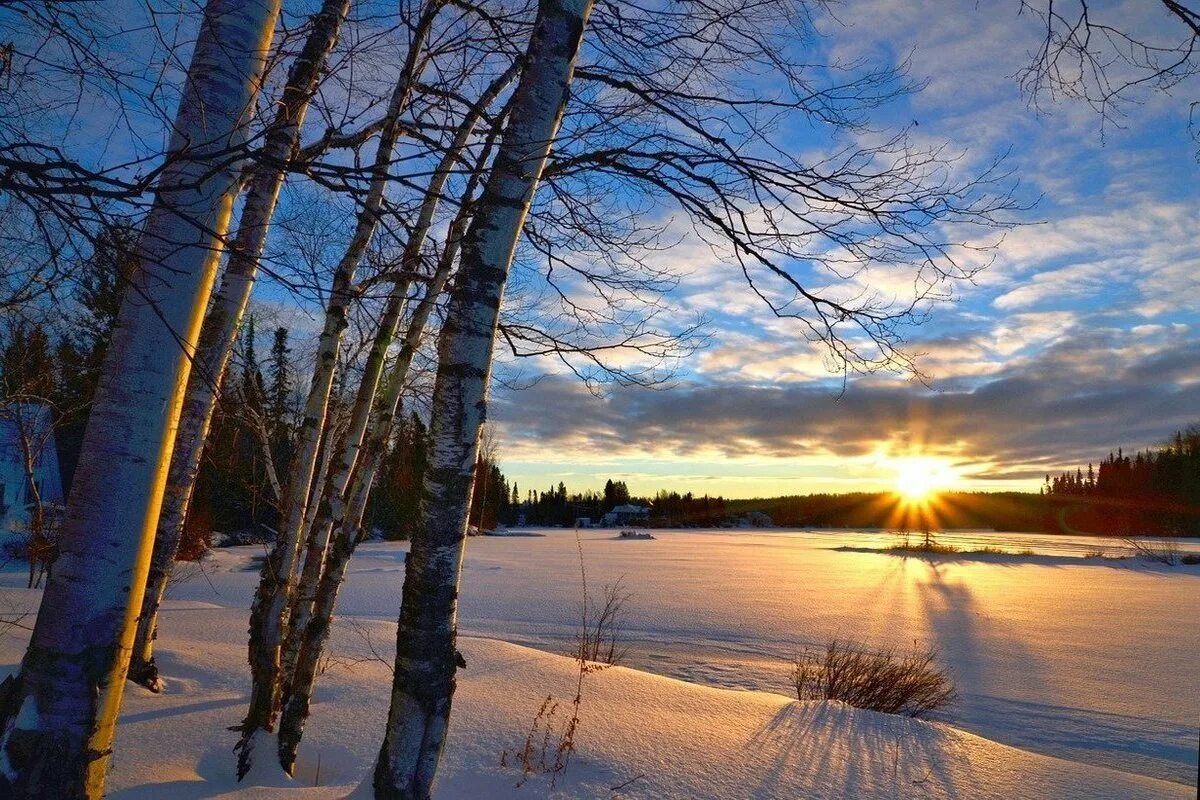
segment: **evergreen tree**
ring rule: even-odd
[[[241,357],[242,375],[241,388],[246,394],[248,399],[251,394],[257,394],[257,389],[261,381],[255,346],[255,318],[251,314],[242,332],[241,343]]]
[[[291,402],[293,387],[292,368],[290,362],[289,330],[279,326],[274,333],[268,364],[268,384],[266,396],[267,426],[277,471],[282,472],[291,459],[291,442],[294,431],[293,411]]]
[[[16,402],[53,404],[57,388],[55,359],[51,351],[50,340],[42,324],[15,322],[3,334],[3,351],[0,355],[0,400],[10,399]]]
[[[1200,534],[1200,471],[1200,425],[1176,433],[1163,447],[1127,455],[1120,449],[1112,453],[1094,469],[1090,464],[1086,479],[1081,470],[1047,478],[1045,493],[1071,513],[1070,525],[1075,529],[1114,535],[1147,534]],[[1087,498],[1087,504],[1078,503],[1074,498]]]
[[[59,380],[55,401],[58,417],[56,424],[56,439],[64,490],[69,491],[79,454],[88,416],[98,383],[102,362],[114,332],[117,315],[128,278],[136,266],[135,249],[137,233],[131,226],[115,225],[102,230],[96,238],[91,256],[80,265],[74,280],[71,298],[73,309],[64,316],[63,332],[57,344],[57,355]]]
[[[372,494],[367,514],[368,528],[379,528],[386,540],[408,539],[415,525],[419,524],[421,493],[427,461],[427,427],[414,412],[407,418],[397,419],[392,442],[381,468],[381,475]]]
[[[273,428],[277,429],[286,426],[289,412],[289,401],[292,390],[292,380],[290,360],[289,332],[287,328],[280,327],[275,329],[268,367],[269,386],[268,393],[268,412]]]

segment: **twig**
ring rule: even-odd
[[[645,773],[642,773],[620,784],[610,787],[610,791],[615,792],[625,788],[635,782],[645,777]]]

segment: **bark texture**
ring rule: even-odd
[[[360,458],[337,514],[332,514],[327,522],[333,538],[313,594],[307,622],[296,630],[295,652],[279,726],[279,755],[281,764],[287,772],[292,773],[308,715],[321,657],[328,640],[338,597],[354,550],[363,537],[361,527],[366,508],[399,405],[401,395],[415,353],[420,344],[426,324],[453,270],[464,230],[470,218],[470,201],[486,168],[495,134],[492,130],[465,190],[459,211],[448,230],[446,246],[423,297],[412,314],[399,354],[386,380],[383,393],[374,409],[361,451]]]
[[[490,105],[516,75],[517,68],[515,64],[491,82],[459,125],[449,147],[434,170],[401,258],[400,271],[402,278],[395,283],[391,291],[363,370],[346,435],[342,438],[323,496],[328,500],[309,533],[304,562],[288,621],[288,631],[282,656],[283,689],[282,704],[286,705],[301,640],[310,618],[330,536],[345,517],[346,493],[351,482],[370,423],[388,352],[394,340],[406,305],[409,286],[408,278],[420,269],[421,254],[451,174],[462,159],[473,133]],[[446,277],[438,270],[425,296],[436,300]],[[290,774],[295,751],[280,741],[281,764]],[[423,318],[417,332],[418,340],[424,324]],[[400,378],[402,384],[407,371],[407,363]]]
[[[248,652],[251,674],[251,697],[238,744],[238,778],[244,777],[253,762],[257,733],[274,729],[281,691],[281,656],[287,618],[297,578],[309,498],[331,390],[335,376],[337,353],[347,324],[356,269],[375,232],[389,178],[394,148],[403,130],[400,119],[408,107],[426,37],[441,6],[436,0],[426,4],[413,36],[404,65],[389,102],[379,137],[368,191],[359,210],[351,240],[335,270],[305,411],[289,470],[277,539],[264,561],[250,615]]]
[[[122,304],[86,432],[61,537],[61,553],[44,594],[32,637],[20,669],[0,690],[0,796],[7,798],[98,798],[102,795],[171,453],[193,355],[232,210],[243,154],[245,127],[258,88],[279,8],[279,0],[208,0],[170,140],[168,160],[138,246],[138,267]]]
[[[346,433],[341,437],[337,446],[329,449],[329,461],[316,483],[324,486],[315,490],[310,505],[310,519],[307,530],[303,564],[287,616],[286,634],[281,655],[281,705],[286,702],[301,635],[309,620],[316,588],[323,568],[332,527],[330,523],[330,507],[339,503],[357,457],[367,425],[387,352],[404,309],[409,285],[407,281],[397,281],[391,291],[373,342],[364,365],[363,376],[358,387]],[[284,768],[290,772],[290,765],[284,764]]]
[[[591,6],[591,0],[540,0],[526,60],[497,156],[463,243],[461,263],[439,343],[439,363],[432,402],[430,463],[424,484],[423,523],[414,536],[406,563],[391,702],[385,735],[374,773],[375,797],[384,800],[428,800],[447,734],[457,664],[456,637],[457,594],[480,428],[485,419],[486,399],[498,315],[509,268],[536,187],[567,102],[574,64]]]
[[[326,0],[312,21],[311,31],[291,67],[275,118],[266,132],[227,265],[204,322],[187,391],[169,471],[128,678],[156,692],[162,686],[153,654],[158,625],[158,612],[172,574],[219,389],[227,369],[256,276],[288,162],[296,150],[304,117],[349,9],[350,0]]]

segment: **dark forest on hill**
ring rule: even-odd
[[[1112,535],[1150,534],[1200,536],[1200,424],[1179,432],[1166,444],[1129,455],[1120,450],[1109,454],[1099,465],[1047,477],[1042,491],[1050,500],[1064,527]]]

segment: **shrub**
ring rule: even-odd
[[[1200,554],[1196,553],[1187,553],[1189,554],[1182,555],[1179,562],[1186,565],[1195,565],[1200,564]]]
[[[9,536],[0,543],[0,556],[5,562],[12,561],[23,561],[27,559],[29,554],[29,535],[26,533],[20,533]]]
[[[936,650],[915,648],[911,654],[900,654],[893,648],[873,652],[859,645],[833,640],[827,645],[823,654],[806,651],[793,663],[792,680],[799,700],[837,700],[856,707],[887,713],[919,717],[952,703],[957,695],[948,673],[936,664]]]
[[[935,541],[930,541],[911,545],[903,542],[888,548],[892,552],[923,553],[949,555],[959,553],[960,549],[953,545],[939,543]]]
[[[631,596],[624,589],[622,578],[604,588],[604,602],[594,623],[590,622],[586,567],[583,556],[582,541],[577,527],[575,533],[579,559],[582,599],[580,626],[573,655],[576,663],[576,685],[569,719],[556,716],[561,705],[551,694],[545,698],[531,724],[522,747],[511,752],[507,748],[501,752],[500,767],[520,767],[522,775],[515,786],[519,789],[533,775],[549,775],[552,792],[574,753],[586,675],[594,671],[616,663],[625,651],[619,644],[619,634],[624,602]]]
[[[626,602],[633,595],[625,590],[623,576],[613,584],[604,586],[602,599],[591,620],[585,612],[577,638],[575,654],[584,661],[608,665],[616,665],[622,662],[628,649],[622,642],[622,636]]]
[[[1181,559],[1180,549],[1177,541],[1169,538],[1155,539],[1145,539],[1127,538],[1123,541],[1131,548],[1137,556],[1145,560],[1172,566],[1179,564]]]

